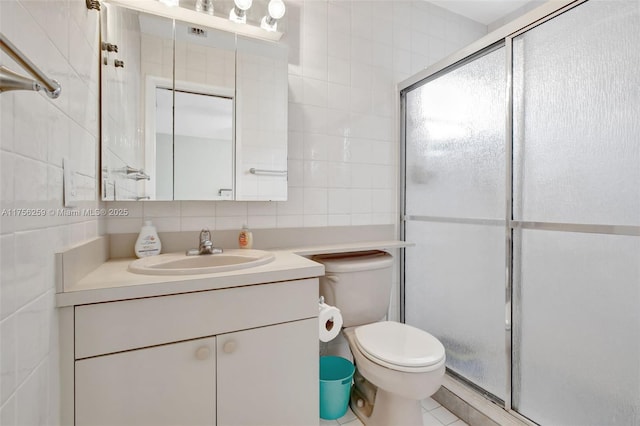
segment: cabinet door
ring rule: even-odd
[[[318,425],[319,398],[318,325],[317,318],[310,319],[226,334],[218,336],[217,366],[218,382],[218,425],[225,426],[233,425],[244,426],[293,426]]]
[[[215,425],[216,407],[215,338],[211,337],[85,359],[76,362],[76,393],[76,425],[85,425]]]

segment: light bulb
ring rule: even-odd
[[[271,17],[275,19],[280,19],[284,16],[285,12],[285,5],[283,1],[281,0],[271,0],[268,5],[268,12]]]
[[[229,15],[229,19],[234,22],[244,24],[246,23],[246,11],[250,8],[252,4],[252,0],[234,0],[234,8],[230,11]]]
[[[196,0],[196,4],[195,9],[198,12],[206,13],[210,15],[214,14],[213,0]]]
[[[263,17],[261,23],[261,28],[273,32],[277,30],[277,21],[283,17],[285,13],[285,3],[281,0],[271,0],[268,5],[268,15]]]
[[[245,11],[249,9],[252,5],[252,0],[234,0],[234,2],[235,6],[241,10]]]

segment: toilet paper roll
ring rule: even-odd
[[[339,308],[322,303],[319,303],[319,337],[322,342],[327,342],[335,338],[340,332],[342,327],[343,321]]]

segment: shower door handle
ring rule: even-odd
[[[505,328],[507,331],[511,330],[511,303],[510,301],[506,303],[505,312]]]

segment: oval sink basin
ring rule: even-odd
[[[152,275],[183,275],[215,273],[249,268],[271,262],[275,257],[273,253],[260,250],[230,249],[218,254],[188,256],[182,253],[172,253],[142,258],[129,263],[128,270],[134,273]]]

